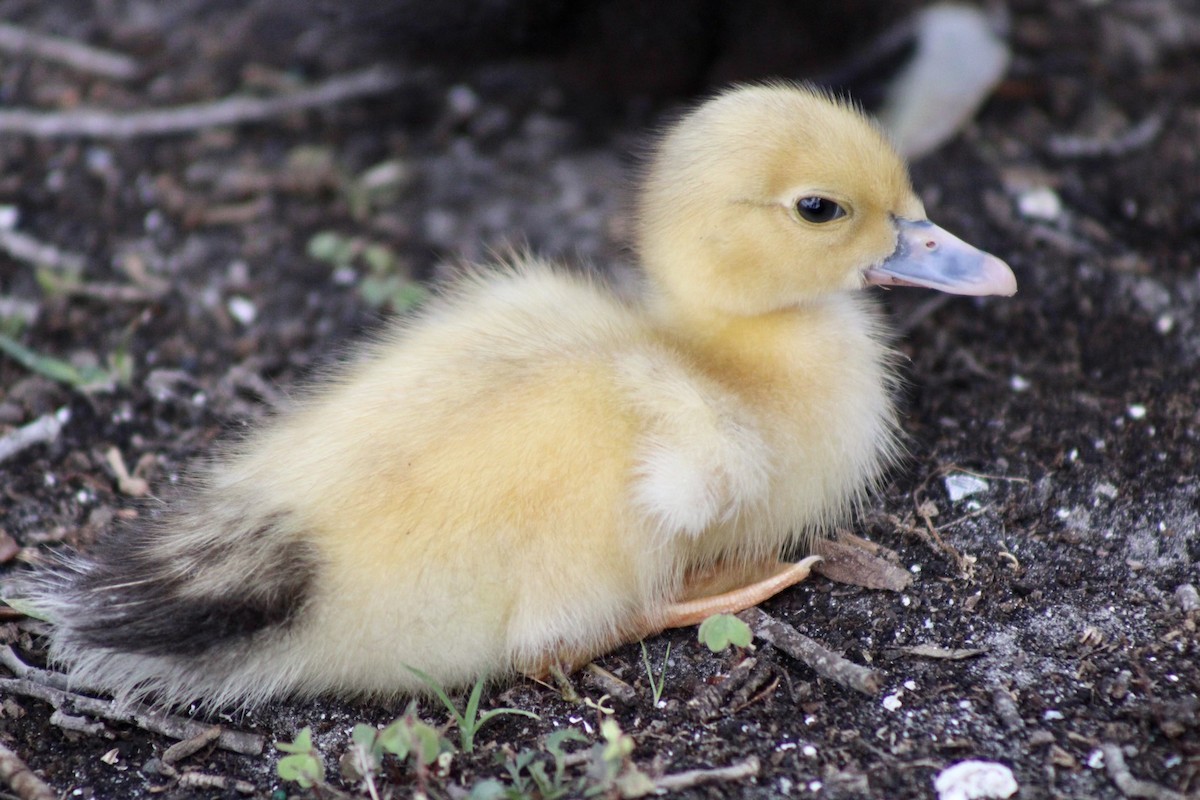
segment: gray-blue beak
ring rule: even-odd
[[[1015,276],[1005,262],[970,245],[927,220],[915,221],[897,218],[898,241],[895,251],[883,261],[865,271],[866,282],[872,285],[925,287],[953,294],[977,296],[1016,294],[1017,286]]]

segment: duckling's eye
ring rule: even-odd
[[[817,196],[803,197],[796,201],[795,208],[800,217],[811,223],[826,223],[844,216],[846,212],[839,204],[829,199]]]

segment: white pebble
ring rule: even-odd
[[[232,317],[244,326],[248,326],[254,322],[257,316],[257,308],[255,304],[247,298],[240,296],[233,296],[228,300],[227,305],[228,311]]]
[[[1017,392],[1022,392],[1028,390],[1031,385],[1030,381],[1022,376],[1018,375],[1013,375],[1010,379],[1010,387]]]
[[[1133,404],[1127,409],[1127,413],[1130,418],[1134,420],[1141,420],[1146,416],[1147,410],[1145,406],[1141,404]]]
[[[1062,203],[1057,193],[1048,187],[1035,187],[1022,193],[1017,197],[1017,207],[1020,214],[1026,218],[1044,221],[1053,221],[1059,218],[1062,212]]]
[[[882,703],[884,708],[890,711],[897,711],[903,706],[898,693],[888,695],[883,698]]]
[[[966,497],[986,491],[989,487],[988,482],[978,477],[962,473],[956,473],[945,477],[944,482],[945,487],[951,501],[956,502]]]
[[[1003,764],[974,760],[968,760],[953,765],[942,771],[935,779],[934,784],[939,800],[984,800],[990,798],[1009,798],[1018,791],[1018,785],[1010,769]]]

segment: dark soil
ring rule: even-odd
[[[648,774],[724,766],[757,755],[759,777],[688,790],[692,797],[929,797],[941,769],[968,758],[1011,766],[1023,797],[1125,797],[1101,764],[1100,746],[1123,746],[1129,771],[1161,792],[1200,793],[1200,641],[1187,587],[1200,581],[1200,64],[1200,14],[1185,2],[1011,3],[1012,69],[971,126],[913,170],[932,219],[1009,261],[1021,282],[1016,298],[976,301],[897,291],[885,296],[905,334],[908,459],[855,530],[896,553],[917,579],[904,593],[869,591],[816,578],[765,605],[769,613],[887,678],[880,696],[863,696],[829,683],[769,646],[756,653],[779,681],[710,723],[686,703],[736,664],[734,654],[713,655],[686,629],[646,643],[655,665],[671,646],[662,705],[654,706],[639,647],[624,647],[599,662],[635,687],[633,702],[607,701],[637,746],[632,758]],[[76,290],[49,287],[44,270],[0,254],[0,298],[28,322],[0,321],[27,348],[81,365],[124,366],[113,390],[80,392],[0,357],[0,434],[64,407],[71,415],[59,438],[0,463],[0,520],[11,570],[52,548],[83,545],[147,507],[120,489],[105,453],[114,447],[161,495],[219,438],[233,436],[392,312],[371,296],[371,268],[362,256],[338,268],[309,255],[309,239],[324,231],[387,248],[398,279],[432,279],[447,262],[487,259],[490,249],[521,243],[540,254],[619,273],[629,269],[628,178],[646,132],[678,101],[632,79],[604,99],[556,84],[553,59],[522,57],[515,33],[509,50],[480,63],[444,58],[392,93],[243,127],[123,142],[0,136],[0,204],[17,212],[16,229],[85,259]],[[270,92],[396,56],[354,18],[281,14],[273,4],[4,1],[1,19],[134,55],[146,71],[129,82],[99,78],[28,55],[0,57],[0,94],[6,107],[139,109],[214,99],[236,91]],[[171,739],[111,724],[112,739],[61,730],[42,701],[9,695],[0,706],[0,739],[58,790],[78,798],[241,796],[235,791],[182,789],[154,767]],[[422,777],[434,798],[507,774],[496,762],[568,726],[597,741],[597,712],[530,681],[489,691],[483,705],[531,709],[541,721],[507,716],[485,728],[475,753],[456,755],[447,774]],[[402,708],[326,702],[279,705],[223,723],[285,741],[310,724],[332,775],[355,722],[388,723]],[[178,766],[250,782],[259,797],[281,789],[273,747],[262,757],[203,750]],[[415,771],[390,760],[380,781],[398,797],[418,791]],[[953,502],[944,479],[965,470],[987,476],[985,490]],[[983,651],[961,661],[912,655],[914,644]],[[36,662],[39,638],[9,622],[3,636]],[[1027,205],[1037,189],[1054,191],[1062,210],[1040,219]],[[421,716],[440,725],[446,713],[426,701]],[[582,678],[579,689],[594,700],[605,691]],[[676,83],[705,84],[702,71]]]

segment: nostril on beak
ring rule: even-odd
[[[927,250],[936,250],[938,246],[937,242],[932,239],[927,239],[925,242],[925,246]]]

